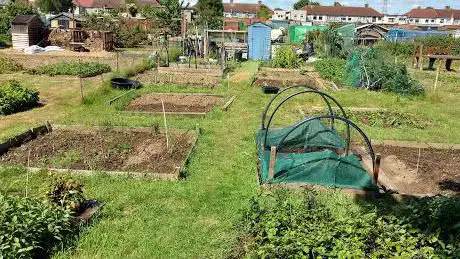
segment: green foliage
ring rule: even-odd
[[[310,5],[319,5],[319,2],[315,2],[310,0],[300,0],[293,5],[294,10],[299,10],[304,8],[305,6]]]
[[[425,38],[419,38],[414,41],[400,42],[380,41],[373,46],[386,54],[393,56],[400,56],[409,57],[413,55],[414,47],[415,49],[416,44],[439,44],[444,45],[448,44],[452,45],[452,55],[460,55],[460,39],[451,37],[441,36],[432,36]]]
[[[70,211],[49,202],[34,198],[7,196],[0,195],[0,257],[5,258],[45,258],[54,250],[60,247],[74,231],[71,220],[71,215]]]
[[[79,211],[82,205],[86,199],[83,192],[83,185],[70,177],[66,175],[54,175],[52,180],[49,186],[49,190],[46,194],[49,200],[59,206],[75,213]]]
[[[340,25],[332,23],[334,24],[330,24],[329,29],[321,31],[314,31],[306,35],[309,41],[313,41],[315,49],[316,54],[320,57],[327,58],[343,58],[347,57],[349,53],[343,48],[344,44],[344,40],[339,34],[337,29]]]
[[[68,12],[74,6],[72,0],[38,0],[38,6],[42,12],[56,14],[62,12]]]
[[[319,60],[314,63],[315,70],[319,73],[321,78],[332,81],[337,84],[342,86],[346,84],[347,71],[346,70],[346,61],[342,59],[336,58],[330,58],[328,59]]]
[[[251,199],[249,208],[244,212],[240,223],[237,227],[242,235],[239,243],[234,250],[235,257],[301,258],[417,258],[444,257],[453,256],[456,248],[460,245],[458,229],[451,227],[458,223],[459,217],[454,211],[458,212],[460,204],[458,200],[446,197],[438,198],[430,198],[429,201],[415,202],[409,206],[399,215],[378,213],[377,208],[372,208],[367,212],[354,212],[350,211],[348,217],[339,217],[328,204],[320,200],[316,192],[307,190],[302,200],[295,199],[287,190],[277,190],[273,194]]]
[[[118,14],[115,10],[113,14],[93,14],[85,15],[85,20],[82,26],[86,29],[93,30],[100,30],[102,31],[107,30],[113,32],[114,45],[118,48],[128,48],[137,47],[142,44],[149,43],[148,36],[149,31],[144,30],[137,26],[128,26],[127,20],[121,17],[117,17]]]
[[[408,113],[404,113],[396,111],[383,111],[373,112],[369,111],[355,112],[349,112],[348,110],[347,114],[351,117],[352,121],[358,121],[362,123],[373,127],[392,128],[402,128],[407,127],[419,129],[424,129],[432,124],[431,122],[423,119],[419,117]]]
[[[199,23],[205,27],[207,25],[209,29],[220,29],[222,26],[222,21],[221,17],[223,17],[223,13],[224,9],[222,1],[218,0],[198,0],[196,7],[197,12],[199,15]]]
[[[151,69],[156,66],[155,60],[150,61],[146,59],[144,59],[139,63],[132,67],[130,67],[126,69],[121,73],[123,77],[132,77],[136,75],[144,72]]]
[[[23,66],[22,65],[7,57],[6,56],[0,55],[0,74],[2,74],[16,72],[23,70]]]
[[[21,3],[12,3],[5,5],[5,7],[4,8],[0,8],[0,34],[8,35],[12,35],[10,30],[12,22],[17,15],[39,15],[38,11],[33,5]]]
[[[106,73],[111,71],[111,67],[108,65],[95,62],[61,62],[56,64],[48,65],[44,66],[37,69],[32,69],[27,72],[34,74],[46,74],[51,76],[62,75],[67,75],[85,77],[90,77]]]
[[[19,82],[14,80],[7,81],[7,83],[0,85],[0,115],[6,115],[11,114],[17,112],[24,111],[37,106],[39,101],[39,93],[36,91],[22,87]]]
[[[278,68],[289,68],[291,69],[300,68],[302,64],[302,59],[297,56],[294,49],[290,46],[281,46],[276,52],[276,53],[271,62],[271,67]]]
[[[270,8],[263,4],[260,7],[259,11],[257,13],[257,18],[263,19],[266,20],[270,19],[272,15],[272,12]]]
[[[373,48],[368,48],[366,49],[359,49],[355,50],[348,60],[347,69],[349,76],[349,84],[355,87],[359,87],[371,90],[380,90],[397,93],[403,95],[424,95],[424,88],[409,75],[406,66],[403,64],[396,64],[386,61],[381,51]]]
[[[164,8],[159,8],[152,6],[147,5],[141,10],[141,14],[145,17],[151,19],[157,19],[161,25],[166,25],[169,30],[169,33],[173,35],[178,35],[181,31],[180,20],[181,22],[181,13],[183,9],[188,8],[189,3],[185,4],[184,0],[178,1],[180,0],[158,0],[159,4]]]

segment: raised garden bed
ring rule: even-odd
[[[449,195],[454,195],[460,193],[460,149],[443,145],[431,144],[433,145],[423,145],[415,143],[410,143],[385,142],[374,145],[374,149],[382,155],[382,168],[383,175],[380,179],[386,182],[385,185],[390,189],[398,192],[402,194],[417,195],[436,195],[440,194]]]
[[[185,73],[187,72],[179,73],[160,73],[156,71],[151,70],[136,76],[135,80],[140,81],[144,85],[178,85],[192,87],[213,88],[222,84],[222,76],[211,75],[196,73]]]
[[[130,112],[151,113],[163,113],[162,99],[165,107],[165,112],[169,114],[198,115],[204,115],[209,112],[215,107],[223,103],[224,99],[223,96],[207,94],[170,94],[152,93],[150,94],[144,95],[137,98],[132,101],[126,106],[125,110]]]
[[[308,73],[304,73],[299,69],[290,69],[268,68],[260,68],[256,76],[254,81],[254,85],[261,87],[271,86],[284,87],[288,87],[294,85],[305,85],[316,88],[325,88],[319,84],[316,78]]]
[[[46,168],[56,171],[70,171],[83,174],[91,174],[95,171],[103,171],[109,174],[118,175],[131,175],[139,177],[146,176],[164,179],[178,179],[184,168],[186,162],[197,139],[197,133],[193,130],[181,130],[169,129],[168,133],[170,149],[168,151],[165,131],[152,128],[111,128],[58,126],[54,128],[52,132],[45,131],[35,136],[23,139],[22,143],[9,147],[0,158],[0,165],[18,165],[27,166],[32,170],[38,170]]]

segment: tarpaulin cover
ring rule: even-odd
[[[376,188],[373,184],[371,177],[362,166],[358,158],[354,155],[340,156],[334,151],[327,149],[318,152],[300,153],[277,153],[273,180],[269,178],[270,149],[263,147],[265,134],[265,130],[260,130],[257,135],[258,155],[260,166],[261,182],[274,184],[279,183],[299,183],[331,187],[357,189],[367,190]],[[338,148],[346,148],[345,144],[335,130],[332,130],[323,124],[318,120],[314,120],[295,134],[289,140],[287,148],[309,147]],[[276,145],[283,136],[282,132],[288,133],[289,128],[285,128],[270,132],[269,137],[270,146]],[[308,133],[303,138],[301,133]]]

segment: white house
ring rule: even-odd
[[[423,8],[419,7],[411,10],[406,14],[408,23],[423,27],[424,26],[431,27],[435,27],[447,25],[460,25],[460,10],[452,9],[448,6],[443,9],[436,9],[431,7]]]
[[[303,8],[307,13],[307,19],[315,24],[320,25],[325,25],[331,22],[352,23],[361,23],[365,24],[370,23],[380,23],[383,21],[384,15],[380,13],[366,4],[365,6],[361,7],[342,6],[341,4],[336,2],[333,6],[325,6],[309,5]]]
[[[224,9],[224,10],[223,14],[225,18],[256,18],[258,13],[263,5],[261,0],[260,2],[259,0],[256,4],[244,3],[234,3],[233,0],[229,0],[231,1],[228,3],[223,3]]]
[[[277,9],[274,9],[274,12],[271,18],[271,20],[289,20],[290,18],[290,11],[287,11],[279,8],[275,8]]]

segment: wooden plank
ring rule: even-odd
[[[236,98],[236,96],[232,96],[234,97],[230,97],[232,98],[226,103],[225,104],[222,108],[222,110],[227,111],[229,107],[234,101]]]
[[[277,147],[272,145],[270,155],[269,172],[269,179],[273,179],[274,177],[275,170],[276,160]]]

